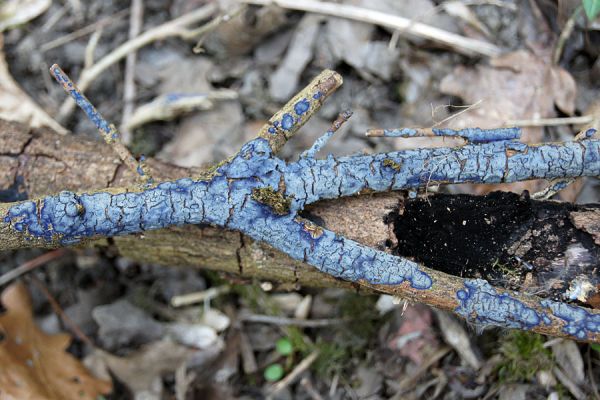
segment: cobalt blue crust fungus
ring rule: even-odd
[[[534,309],[525,305],[520,301],[505,293],[498,294],[495,288],[486,281],[479,279],[470,279],[464,281],[464,289],[458,290],[456,296],[459,302],[459,306],[455,311],[469,321],[484,325],[499,325],[511,328],[526,329],[530,329],[547,320],[545,316],[540,314]]]
[[[257,240],[265,242],[294,258],[306,262],[323,272],[345,280],[376,285],[399,285],[399,293],[406,294],[431,291],[450,293],[455,289],[455,298],[451,302],[458,305],[455,311],[469,320],[512,328],[531,329],[550,324],[553,318],[564,321],[564,334],[582,339],[600,332],[600,316],[577,307],[545,301],[532,306],[507,293],[499,293],[485,280],[463,280],[464,288],[452,289],[460,279],[454,276],[453,285],[436,283],[439,274],[412,261],[364,246],[298,216],[305,205],[321,200],[354,195],[366,191],[377,192],[419,188],[435,183],[496,183],[538,179],[570,178],[600,175],[600,140],[594,140],[591,135],[580,141],[529,145],[512,140],[519,135],[515,129],[493,131],[473,129],[458,132],[459,136],[468,137],[470,142],[462,147],[426,148],[379,154],[314,159],[316,153],[331,135],[332,131],[295,162],[288,163],[274,156],[288,138],[310,115],[335,85],[330,79],[311,83],[310,90],[296,97],[261,130],[259,137],[245,144],[235,156],[215,168],[208,177],[201,179],[186,178],[132,191],[101,190],[93,193],[62,192],[56,195],[5,205],[5,215],[0,217],[0,236],[17,234],[36,243],[42,241],[58,245],[72,245],[88,238],[122,235],[186,224],[209,224],[239,231]],[[439,134],[457,135],[457,131],[439,130]]]
[[[587,339],[590,333],[600,333],[600,314],[594,314],[581,307],[573,306],[566,304],[548,300],[542,300],[541,305],[549,309],[553,315],[564,321],[563,333],[581,340]]]
[[[520,128],[513,127],[507,128],[486,129],[476,128],[469,128],[457,130],[442,128],[433,128],[430,130],[425,130],[409,128],[391,129],[384,129],[379,135],[386,137],[399,137],[406,138],[424,136],[457,137],[461,137],[472,143],[482,143],[496,141],[516,140],[520,138],[521,132]]]

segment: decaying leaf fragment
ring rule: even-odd
[[[57,122],[29,97],[17,83],[10,74],[3,50],[3,38],[0,33],[0,119],[20,122],[28,125],[32,127],[48,127],[63,135],[69,132]]]
[[[44,13],[48,9],[51,4],[51,0],[9,0],[0,2],[0,32],[26,23]]]
[[[14,400],[43,399],[77,400],[96,399],[99,395],[109,393],[112,389],[112,383],[94,378],[78,360],[65,351],[71,339],[67,334],[47,335],[38,328],[33,320],[30,297],[24,285],[17,283],[4,290],[1,296],[1,301],[7,311],[0,316],[0,399]]]

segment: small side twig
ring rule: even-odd
[[[322,136],[316,140],[312,146],[301,154],[301,158],[302,157],[314,158],[318,152],[322,149],[333,135],[352,115],[352,111],[347,110],[339,114],[337,119],[333,123],[329,130]]]
[[[66,92],[74,99],[76,103],[86,114],[91,121],[95,124],[99,131],[105,142],[112,147],[125,165],[138,174],[145,185],[150,185],[154,182],[145,164],[145,157],[142,156],[138,162],[121,141],[119,133],[114,125],[109,123],[96,109],[58,65],[54,64],[51,68],[50,71],[53,76],[63,87]]]
[[[66,253],[66,249],[57,249],[45,253],[26,262],[15,268],[0,276],[0,286],[4,285],[25,274],[33,270],[46,264],[51,261],[56,259],[62,256]]]
[[[324,70],[276,113],[269,120],[259,131],[258,136],[267,140],[274,153],[277,153],[283,146],[321,107],[323,103],[336,89],[342,85],[343,79],[338,73],[330,70]]]

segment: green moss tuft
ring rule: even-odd
[[[398,163],[393,160],[388,158],[383,161],[383,165],[387,167],[389,167],[397,171],[400,171],[401,169],[401,164]]]
[[[285,196],[281,191],[276,191],[270,187],[264,187],[262,188],[257,188],[253,189],[252,194],[253,199],[270,207],[276,214],[281,215],[286,215],[290,213],[291,198]]]
[[[498,367],[498,374],[500,382],[525,382],[530,381],[534,378],[537,371],[551,369],[553,365],[552,355],[550,349],[544,347],[544,340],[542,335],[521,331],[509,331],[501,340],[500,353],[503,357]]]

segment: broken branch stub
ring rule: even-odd
[[[378,291],[406,297],[452,311],[475,323],[531,330],[542,333],[600,342],[600,313],[577,306],[548,300],[526,294],[498,289],[481,279],[464,279],[429,268],[407,259],[365,246],[300,217],[299,213],[309,204],[325,199],[335,199],[360,193],[422,188],[430,184],[457,183],[500,183],[536,179],[553,179],[600,175],[600,141],[589,135],[577,141],[528,145],[512,139],[517,133],[501,141],[495,134],[487,140],[478,134],[476,139],[460,147],[426,148],[378,154],[315,159],[312,151],[295,162],[287,163],[274,155],[285,142],[319,107],[322,99],[342,82],[333,71],[325,71],[271,119],[259,133],[259,137],[245,144],[237,154],[214,168],[209,175],[199,179],[186,178],[162,183],[147,189],[103,189],[81,193],[64,191],[59,194],[0,206],[0,242],[4,249],[31,246],[54,247],[74,244],[92,238],[116,236],[173,226],[203,223],[238,231],[265,243],[334,277],[357,283]]]

